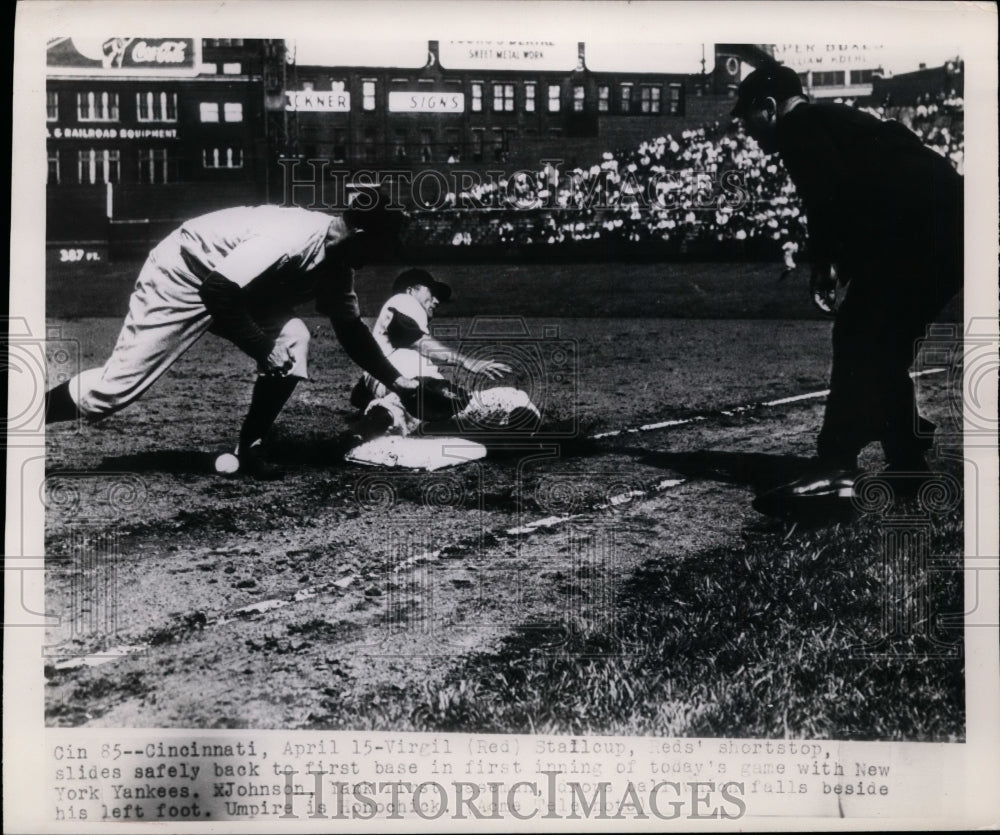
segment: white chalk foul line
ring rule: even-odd
[[[147,644],[141,645],[123,645],[110,648],[101,652],[88,655],[64,659],[53,664],[54,669],[61,671],[83,667],[96,667],[142,651],[148,648]]]
[[[831,393],[829,389],[820,390],[762,402],[734,407],[730,409],[714,411],[682,418],[641,425],[637,427],[628,427],[623,429],[606,431],[589,436],[590,441],[606,438],[657,430],[671,427],[687,425],[720,416],[730,416],[755,410],[761,408],[780,406],[802,401],[827,397]],[[910,377],[916,377],[942,373],[949,369],[943,368],[933,368],[910,373]]]
[[[827,389],[698,415],[601,433],[589,437],[595,439],[638,433],[694,423],[722,415],[730,415],[765,407],[771,407],[829,396]],[[237,619],[242,615],[261,614],[315,597],[335,587],[343,590],[357,581],[358,576],[350,575],[324,585],[300,590],[290,597],[255,602],[222,615],[205,625],[222,626]],[[68,670],[88,666],[99,666],[148,649],[150,644],[117,646],[99,653],[64,659],[53,664],[56,670]],[[684,483],[685,479],[664,479],[648,490],[632,490],[610,497],[608,501],[591,508],[591,512],[605,510],[670,489]],[[562,517],[546,517],[524,525],[506,529],[502,533],[513,537],[527,536],[541,529],[552,530],[580,517],[584,514],[573,514]],[[447,550],[447,546],[416,555],[396,566],[394,573],[416,565],[437,560]],[[933,368],[911,373],[911,378],[946,372],[946,368]]]
[[[593,506],[586,512],[591,513],[609,510],[669,489],[683,483],[686,479],[663,479],[651,488],[629,490],[612,496],[605,502]],[[507,537],[525,537],[542,530],[551,531],[577,519],[584,518],[588,513],[576,513],[563,516],[548,516],[517,526],[492,532]],[[449,545],[441,548],[417,554],[402,562],[394,570],[394,574],[417,565],[438,560],[443,553],[448,550]]]

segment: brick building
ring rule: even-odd
[[[712,45],[702,48],[700,63],[689,59],[674,72],[628,71],[602,63],[583,43],[464,41],[430,41],[410,66],[338,65],[335,48],[321,66],[293,62],[282,41],[180,38],[58,38],[49,43],[47,81],[48,243],[147,243],[181,219],[218,207],[256,202],[343,205],[335,184],[366,171],[404,171],[410,180],[420,172],[536,170],[545,160],[561,160],[565,166],[592,165],[608,149],[631,148],[656,136],[727,117],[737,83],[768,47],[751,45]]]
[[[108,219],[140,223],[152,218],[180,216],[212,206],[263,200],[267,178],[268,139],[265,128],[264,65],[280,47],[261,40],[177,38],[127,38],[85,39],[58,38],[48,44],[46,99],[48,241],[101,243],[109,237]]]

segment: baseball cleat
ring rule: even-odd
[[[265,460],[259,444],[239,453],[239,472],[259,480],[279,480],[285,477],[285,471],[280,467]]]
[[[751,506],[760,513],[792,522],[819,524],[850,520],[857,515],[854,487],[859,472],[852,470],[838,470],[823,474],[806,476],[763,493],[756,497]]]

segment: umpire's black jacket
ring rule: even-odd
[[[916,135],[896,121],[885,121],[846,105],[802,102],[778,119],[776,131],[777,148],[806,208],[812,262],[833,262],[852,279],[874,272],[869,268],[876,264],[883,280],[905,282],[915,277],[906,273],[906,265],[922,266],[952,286],[932,288],[946,300],[960,282],[962,241],[963,181],[949,161],[924,145]]]
[[[929,323],[961,286],[963,271],[963,181],[948,161],[922,144],[921,140],[898,122],[886,122],[847,106],[801,102],[778,118],[775,139],[779,153],[805,204],[808,223],[810,258],[813,264],[836,263],[839,278],[851,281],[833,330],[833,361],[829,395],[818,441],[819,458],[838,467],[854,468],[859,451],[870,441],[881,440],[891,470],[923,469],[923,452],[930,445],[929,424],[917,415],[913,386],[907,372]]]

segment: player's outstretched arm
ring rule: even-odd
[[[384,355],[376,340],[360,318],[330,319],[337,338],[350,358],[364,370],[388,387],[395,390],[413,390],[417,388],[417,382],[400,374]]]
[[[480,374],[490,379],[498,379],[511,371],[511,367],[503,363],[487,359],[477,359],[467,356],[456,350],[449,348],[429,335],[424,335],[414,345],[423,357],[436,363],[459,366],[474,374]]]

